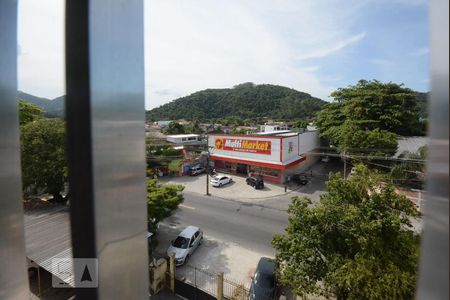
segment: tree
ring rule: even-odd
[[[30,187],[37,189],[42,189],[46,192],[50,193],[55,201],[59,201],[63,199],[60,193],[64,188],[67,177],[66,144],[66,133],[64,121],[60,119],[49,119],[41,118],[21,126],[21,147],[22,169],[22,176],[24,189]]]
[[[20,125],[24,125],[37,119],[42,117],[43,113],[43,110],[38,106],[34,104],[30,103],[24,101],[19,99],[19,119]]]
[[[423,135],[423,125],[420,121],[419,114],[420,109],[416,93],[402,85],[391,83],[382,83],[376,80],[372,81],[360,80],[356,85],[338,89],[331,94],[335,101],[325,105],[323,110],[317,114],[316,124],[320,130],[320,136],[327,142],[345,150],[349,153],[361,153],[357,150],[362,148],[370,154],[377,155],[390,155],[397,150],[396,135]],[[371,139],[363,147],[360,143],[367,138]]]
[[[148,228],[149,232],[156,232],[156,224],[171,214],[171,212],[177,208],[179,204],[183,202],[183,195],[180,193],[183,191],[184,187],[180,185],[160,184],[157,179],[147,179],[147,199],[148,221]]]
[[[169,134],[183,134],[185,133],[185,129],[183,125],[177,122],[173,121],[172,122],[171,121],[166,129],[166,133]]]
[[[306,129],[308,125],[308,121],[304,119],[299,119],[295,121],[294,126],[296,128]]]
[[[419,235],[413,231],[410,221],[412,217],[418,217],[419,213],[413,203],[405,197],[397,194],[392,185],[383,183],[380,175],[369,171],[364,165],[358,165],[354,176],[347,180],[342,179],[335,173],[327,183],[327,193],[321,196],[320,202],[314,206],[309,198],[294,197],[289,209],[289,223],[285,234],[275,236],[272,242],[276,252],[277,273],[282,284],[292,288],[295,293],[302,296],[311,295],[333,296],[339,299],[412,299],[414,294],[419,252]]]

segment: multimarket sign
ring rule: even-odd
[[[245,152],[260,154],[264,154],[271,155],[271,141],[263,141],[255,140],[239,139],[217,138],[215,140],[215,149],[220,150],[230,151]]]

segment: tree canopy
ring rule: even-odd
[[[169,123],[169,124],[165,129],[165,133],[168,134],[176,135],[177,134],[182,134],[186,133],[185,129],[183,125],[175,121],[173,121]]]
[[[66,140],[66,133],[64,121],[60,119],[52,119],[40,118],[21,126],[21,148],[22,170],[22,178],[24,188],[32,187],[36,189],[42,189],[46,192],[52,194],[54,199],[58,201],[62,199],[60,193],[64,188],[64,184],[67,179]]]
[[[391,155],[396,152],[397,147],[396,136],[424,135],[425,126],[419,117],[420,107],[416,93],[400,84],[392,83],[382,83],[376,80],[372,81],[360,80],[356,85],[338,89],[331,94],[335,101],[325,105],[322,111],[317,114],[316,124],[320,130],[321,137],[331,144],[346,150],[350,153],[362,153],[370,155]]]
[[[181,193],[184,187],[180,185],[163,184],[159,183],[157,179],[147,179],[147,199],[148,221],[148,230],[151,232],[155,232],[156,228],[156,223],[162,220],[171,214],[171,212],[177,208],[179,204],[183,202],[183,196]]]
[[[18,103],[19,107],[19,119],[20,125],[24,125],[37,119],[42,117],[43,113],[43,110],[38,106],[34,104],[26,102],[20,99]]]
[[[319,204],[313,205],[309,198],[294,197],[289,209],[289,223],[285,234],[275,236],[272,243],[276,251],[277,270],[281,284],[288,286],[298,295],[321,295],[327,297],[333,296],[339,299],[412,299],[414,294],[419,252],[420,236],[411,228],[411,218],[419,216],[416,206],[405,197],[397,194],[392,185],[383,183],[379,175],[369,171],[364,165],[358,165],[354,176],[344,181],[337,173],[327,182],[327,193],[321,196]]]
[[[157,108],[147,111],[146,115],[148,121],[154,121],[170,119],[173,120],[184,118],[190,120],[199,119],[197,120],[213,119],[231,117],[237,117],[245,119],[267,117],[281,119],[306,118],[313,117],[316,112],[320,110],[325,102],[306,93],[300,92],[296,90],[281,86],[265,84],[260,85],[256,85],[252,83],[246,83],[235,86],[230,89],[206,89],[174,100]],[[237,125],[244,125],[243,122]]]

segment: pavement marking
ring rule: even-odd
[[[195,208],[193,207],[182,204],[180,204],[179,207],[181,207],[195,210]]]

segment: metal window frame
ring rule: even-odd
[[[26,261],[24,235],[24,221],[22,199],[21,165],[20,160],[20,141],[17,96],[17,24],[18,4],[17,0],[0,1],[0,189],[1,193],[0,200],[0,261],[2,268],[0,275],[0,299],[24,299],[29,298],[29,287]]]
[[[428,105],[429,111],[429,146],[426,184],[427,188],[425,209],[424,228],[422,235],[420,268],[417,289],[417,299],[431,300],[436,299],[449,299],[449,121],[448,117],[449,109],[449,2],[440,0],[430,0],[430,37],[431,59],[431,74],[432,90]]]
[[[144,83],[143,0],[106,1],[102,0],[66,0],[66,113],[68,136],[68,153],[72,239],[74,258],[98,258],[98,289],[77,288],[76,293],[80,299],[139,299],[148,298],[149,285],[148,276],[147,212],[145,175],[145,121]],[[75,273],[75,277],[82,276]]]

